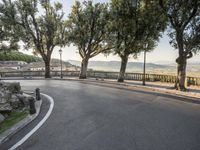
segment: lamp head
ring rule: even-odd
[[[62,49],[61,50],[60,48],[59,53],[62,54]]]

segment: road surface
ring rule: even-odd
[[[87,84],[75,81],[33,80],[35,81],[20,81],[23,88],[23,90],[33,90],[37,87],[39,87],[43,93],[50,95],[55,100],[55,105],[52,113],[50,117],[40,129],[34,134],[22,145],[16,149],[21,150],[200,150],[200,104],[186,99],[165,95],[136,90],[134,91],[112,88],[110,87]],[[49,106],[48,100],[44,100],[43,107],[40,117],[27,127],[18,133],[7,142],[0,147],[1,150],[10,148],[14,144],[24,135],[31,130],[44,115]]]

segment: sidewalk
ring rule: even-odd
[[[147,90],[156,92],[165,93],[173,95],[184,96],[189,97],[196,98],[200,99],[200,86],[191,86],[186,88],[190,91],[184,92],[173,89],[174,84],[170,83],[160,82],[146,82],[146,85],[144,86],[142,85],[142,81],[139,81],[127,80],[123,83],[118,83],[116,79],[112,79],[94,78],[80,79],[77,77],[64,77],[62,80],[67,80],[80,81],[85,83],[88,82],[95,84],[100,84],[98,85],[106,84],[113,87],[124,88],[126,88],[125,87],[129,89],[133,88],[137,88],[143,90]],[[46,79],[43,77],[34,77],[30,79],[26,79],[22,77],[21,78],[19,77],[14,78],[10,77],[12,78],[5,78],[1,80],[61,80],[60,78],[61,77],[50,78],[52,79]]]
[[[102,79],[100,78],[96,79],[96,78],[80,79],[77,77],[66,77],[62,80],[73,80],[85,82],[91,82],[97,84],[102,84],[102,83],[111,85],[114,87],[122,87],[127,86],[125,87],[129,89],[134,88],[136,88],[143,89],[151,91],[159,92],[163,93],[162,92],[169,94],[181,96],[192,97],[192,98],[196,98],[200,99],[200,87],[198,86],[191,86],[186,88],[190,91],[184,92],[173,89],[174,84],[170,83],[158,82],[146,82],[146,85],[144,86],[142,85],[142,81],[137,81],[127,80],[123,83],[120,83],[113,79]]]

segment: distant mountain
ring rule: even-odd
[[[121,63],[120,61],[89,61],[89,65],[88,67],[94,70],[98,70],[111,71],[119,71]],[[129,62],[127,65],[127,71],[131,71],[140,72],[143,70],[143,63],[139,62]],[[174,67],[166,65],[162,65],[151,63],[147,63],[146,66],[149,70],[159,69],[163,68],[161,69],[170,69]],[[72,60],[68,60],[69,63],[70,61],[70,63],[75,65],[80,66],[81,62],[79,61]]]

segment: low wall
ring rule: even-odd
[[[16,72],[2,72],[0,73],[1,77],[41,77],[45,75],[45,72],[43,71],[20,71]],[[145,77],[146,81],[156,82],[157,81],[163,82],[174,83],[176,82],[176,76],[168,75],[150,74],[146,74]],[[117,79],[119,73],[117,72],[112,72],[94,71],[88,71],[87,76],[88,74],[88,77],[98,78],[113,79]],[[143,74],[141,73],[125,73],[125,80],[133,80],[142,81],[143,79]],[[188,86],[193,85],[200,86],[200,78],[194,77],[187,77],[186,81]],[[63,71],[63,76],[67,77],[78,77],[79,75],[79,71]],[[51,74],[52,77],[59,77],[61,73],[60,71],[52,71]]]

